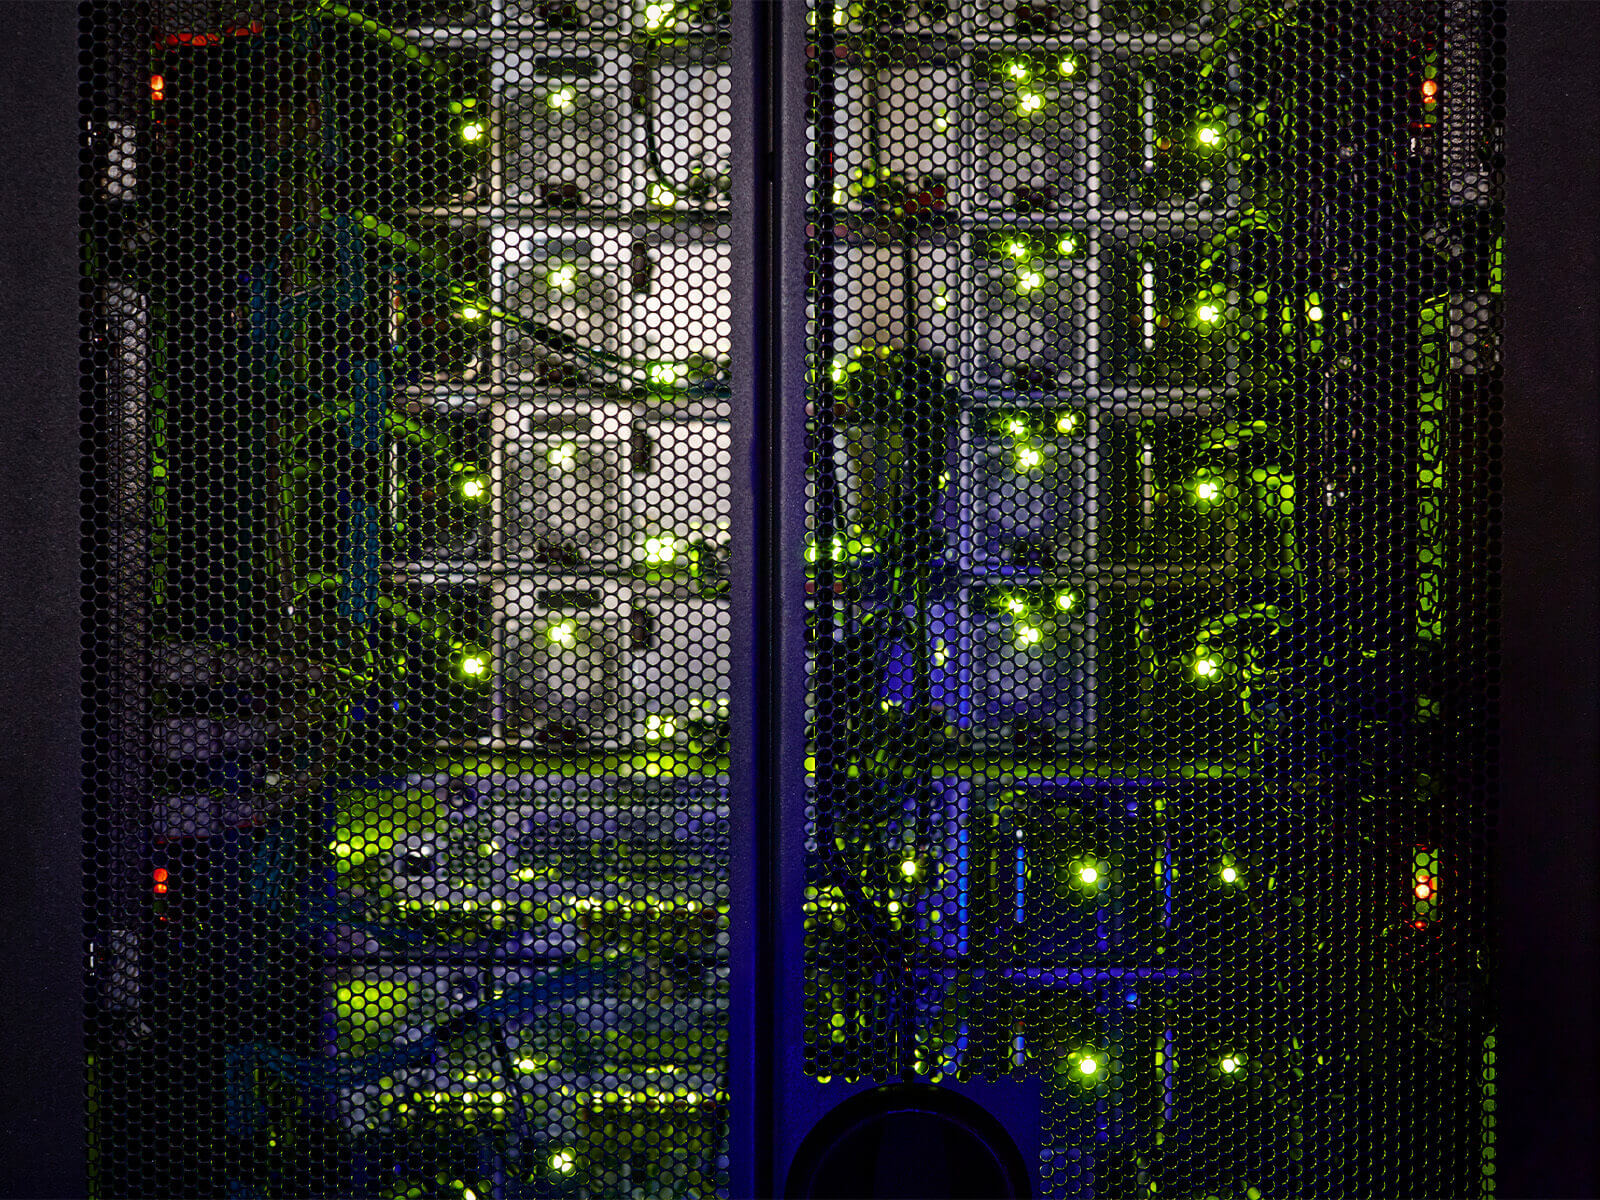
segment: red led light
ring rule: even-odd
[[[151,100],[156,101],[161,101],[165,99],[165,77],[159,74],[153,74],[150,79]]]
[[[1422,95],[1425,101],[1433,101],[1437,96],[1439,89],[1438,80],[1431,79],[1424,79],[1421,86]]]
[[[152,873],[153,885],[153,892],[159,895],[168,893],[168,881],[169,876],[168,869],[163,867],[154,868]]]

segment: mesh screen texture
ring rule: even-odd
[[[1465,1196],[1493,1192],[1494,1026],[1484,992],[1493,684],[1497,327],[1500,284],[1498,13],[1478,3],[1194,0],[828,0],[807,5],[810,121],[810,784],[805,907],[807,1068],[818,1080],[1030,1080],[1039,1090],[1043,1191],[1061,1197]]]
[[[86,620],[92,1161],[97,1195],[164,1197],[699,1197],[725,1191],[728,866],[729,4],[708,0],[132,0],[83,8],[86,350]]]

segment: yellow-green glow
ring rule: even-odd
[[[477,321],[482,319],[486,314],[485,309],[473,304],[464,304],[459,311],[459,315],[463,320],[470,321]]]
[[[1215,659],[1207,657],[1201,657],[1194,660],[1194,671],[1197,676],[1204,678],[1214,677],[1219,669],[1219,665]]]
[[[678,199],[675,192],[669,187],[660,183],[651,183],[649,190],[649,199],[651,203],[659,207],[670,207],[676,204]]]
[[[577,450],[576,444],[564,442],[550,448],[547,452],[547,460],[551,467],[557,470],[563,470],[571,467],[575,461]]]
[[[678,731],[676,720],[670,716],[665,716],[658,714],[647,714],[645,736],[647,740],[654,741],[669,740],[676,736]]]
[[[1091,864],[1080,867],[1077,873],[1079,881],[1087,885],[1094,885],[1099,881],[1100,875],[1098,867]]]
[[[577,642],[577,621],[570,619],[566,619],[556,622],[548,627],[546,635],[549,641],[566,648],[575,647]]]
[[[1006,254],[1018,262],[1026,261],[1031,255],[1031,249],[1029,243],[1021,239],[1011,239],[1006,242],[1003,248]]]
[[[1222,882],[1230,885],[1236,883],[1240,877],[1238,871],[1233,865],[1224,865],[1220,870],[1219,874]]]
[[[475,143],[483,140],[487,134],[487,127],[482,121],[470,121],[462,125],[459,131],[461,139],[468,143]]]
[[[490,665],[488,656],[480,652],[471,652],[461,657],[460,666],[463,675],[472,678],[480,678],[488,673]]]
[[[1219,1067],[1223,1074],[1235,1074],[1242,1068],[1242,1060],[1238,1055],[1228,1054],[1219,1060]]]
[[[577,1169],[577,1156],[572,1150],[564,1149],[559,1149],[554,1151],[549,1155],[548,1162],[551,1172],[563,1175],[573,1175]]]
[[[547,100],[549,107],[562,111],[569,111],[575,106],[577,95],[577,89],[568,85],[554,90],[548,95]]]
[[[1024,81],[1031,77],[1031,68],[1025,61],[1014,59],[1006,62],[1004,69],[1008,77],[1019,82]]]
[[[1027,423],[1020,417],[1007,418],[1004,426],[1006,433],[1015,438],[1026,437],[1028,430]]]
[[[485,496],[487,489],[485,481],[479,476],[468,476],[460,481],[460,490],[463,497],[469,500],[480,500]]]
[[[907,858],[900,863],[900,872],[906,879],[915,879],[920,872],[920,866],[915,858]]]
[[[1039,627],[1029,624],[1020,624],[1015,631],[1015,640],[1019,646],[1026,647],[1037,645],[1042,641],[1043,634]]]
[[[1017,461],[1019,469],[1025,471],[1039,468],[1043,462],[1043,453],[1034,447],[1024,446],[1017,450]]]
[[[1074,412],[1059,414],[1055,423],[1055,428],[1058,433],[1067,434],[1074,432],[1080,424],[1080,415]]]
[[[644,539],[642,550],[642,556],[645,562],[653,564],[665,564],[673,562],[677,556],[677,544],[674,538],[666,536],[655,536]]]
[[[1077,72],[1078,68],[1078,64],[1075,58],[1068,56],[1060,59],[1057,65],[1058,74],[1064,78],[1074,76]]]
[[[563,263],[554,267],[548,272],[547,279],[548,284],[552,290],[563,291],[570,291],[575,288],[577,281],[577,267],[570,263]]]
[[[1207,503],[1214,502],[1221,497],[1221,485],[1214,480],[1201,480],[1194,485],[1194,493],[1197,499]]]
[[[1029,610],[1027,604],[1021,597],[1014,595],[1006,595],[1002,601],[1002,606],[1008,612],[1017,616],[1026,615]]]
[[[1197,141],[1204,146],[1213,147],[1221,143],[1223,133],[1219,127],[1207,125],[1199,128],[1196,134]]]
[[[686,374],[686,369],[682,364],[672,363],[653,364],[649,370],[649,378],[652,383],[669,386],[675,385],[681,382]]]
[[[1018,273],[1017,288],[1020,293],[1026,294],[1036,291],[1042,287],[1045,281],[1042,273],[1032,270],[1025,270]]]
[[[1318,305],[1312,304],[1307,307],[1307,316],[1310,321],[1315,322],[1319,322],[1323,319],[1324,315],[1323,309]]]
[[[648,32],[658,32],[671,22],[674,17],[674,4],[669,2],[648,3],[644,10],[644,22]]]
[[[1222,311],[1218,305],[1210,303],[1203,303],[1196,308],[1195,313],[1197,320],[1204,324],[1214,324],[1221,319]]]
[[[1077,247],[1077,242],[1075,237],[1071,235],[1064,235],[1057,241],[1057,251],[1059,255],[1066,256],[1076,253]]]
[[[1083,1055],[1076,1061],[1076,1069],[1081,1076],[1088,1078],[1097,1075],[1102,1067],[1099,1062],[1093,1055]]]
[[[1071,591],[1063,591],[1056,596],[1055,601],[1056,606],[1061,612],[1070,612],[1076,605],[1076,596]]]
[[[1045,105],[1045,98],[1041,93],[1030,91],[1023,91],[1018,93],[1017,107],[1020,114],[1029,115],[1039,112]]]

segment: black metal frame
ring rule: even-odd
[[[1501,787],[1495,879],[1501,1033],[1498,1044],[1501,1195],[1512,1197],[1592,1196],[1600,1193],[1596,1021],[1600,975],[1595,933],[1600,917],[1596,867],[1600,830],[1596,677],[1600,670],[1600,590],[1597,586],[1600,502],[1595,473],[1600,453],[1600,167],[1600,68],[1591,55],[1573,52],[1600,39],[1600,7],[1578,1],[1508,4],[1507,119],[1501,651]]]
[[[0,1195],[80,1197],[86,1193],[83,1003],[83,877],[80,539],[81,535],[80,298],[78,279],[79,161],[78,21],[75,5],[33,3],[10,6],[0,16],[0,69],[14,82],[4,121],[0,199],[0,321],[5,348],[0,357],[0,564],[0,662],[4,662],[0,714],[6,745],[0,756],[0,807],[5,811],[7,862],[0,898],[0,934],[6,966],[0,984]]]
[[[1596,1101],[1596,716],[1600,637],[1596,449],[1600,415],[1600,68],[1588,51],[1600,35],[1600,7],[1566,0],[1509,5],[1506,306],[1500,813],[1498,831],[1500,1193],[1507,1196],[1586,1196],[1600,1190]],[[0,559],[5,565],[0,603],[0,725],[8,734],[0,781],[10,834],[0,919],[6,966],[0,990],[0,1196],[85,1195],[80,687],[80,309],[77,277],[79,130],[77,9],[51,0],[14,1],[3,9],[0,63],[11,82],[0,183],[0,323],[7,349],[0,371]],[[736,142],[750,200],[737,211],[738,313],[752,315],[734,349],[754,388],[739,398],[734,497],[740,555],[734,697],[751,719],[735,742],[736,832],[732,1167],[734,1195],[773,1195],[808,1122],[835,1098],[819,1087],[799,1095],[800,1012],[782,1007],[801,963],[800,925],[782,899],[798,894],[800,861],[777,837],[804,815],[804,680],[801,555],[804,526],[804,242],[805,102],[803,5],[762,0],[735,7],[735,69],[758,102],[740,106]]]

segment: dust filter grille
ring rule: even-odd
[[[808,6],[810,362],[808,585],[811,747],[804,906],[806,1068],[819,1080],[1029,1081],[1040,1093],[1040,1179],[1051,1196],[1467,1195],[1493,1191],[1494,1031],[1482,988],[1493,664],[1496,341],[1500,284],[1496,11],[1473,3],[1253,3],[1248,0],[860,0]]]
[[[699,1197],[726,1190],[726,1021],[728,888],[729,8],[725,0],[275,0],[271,3],[152,0],[84,8],[86,501],[92,1140],[96,1193],[110,1196]]]

